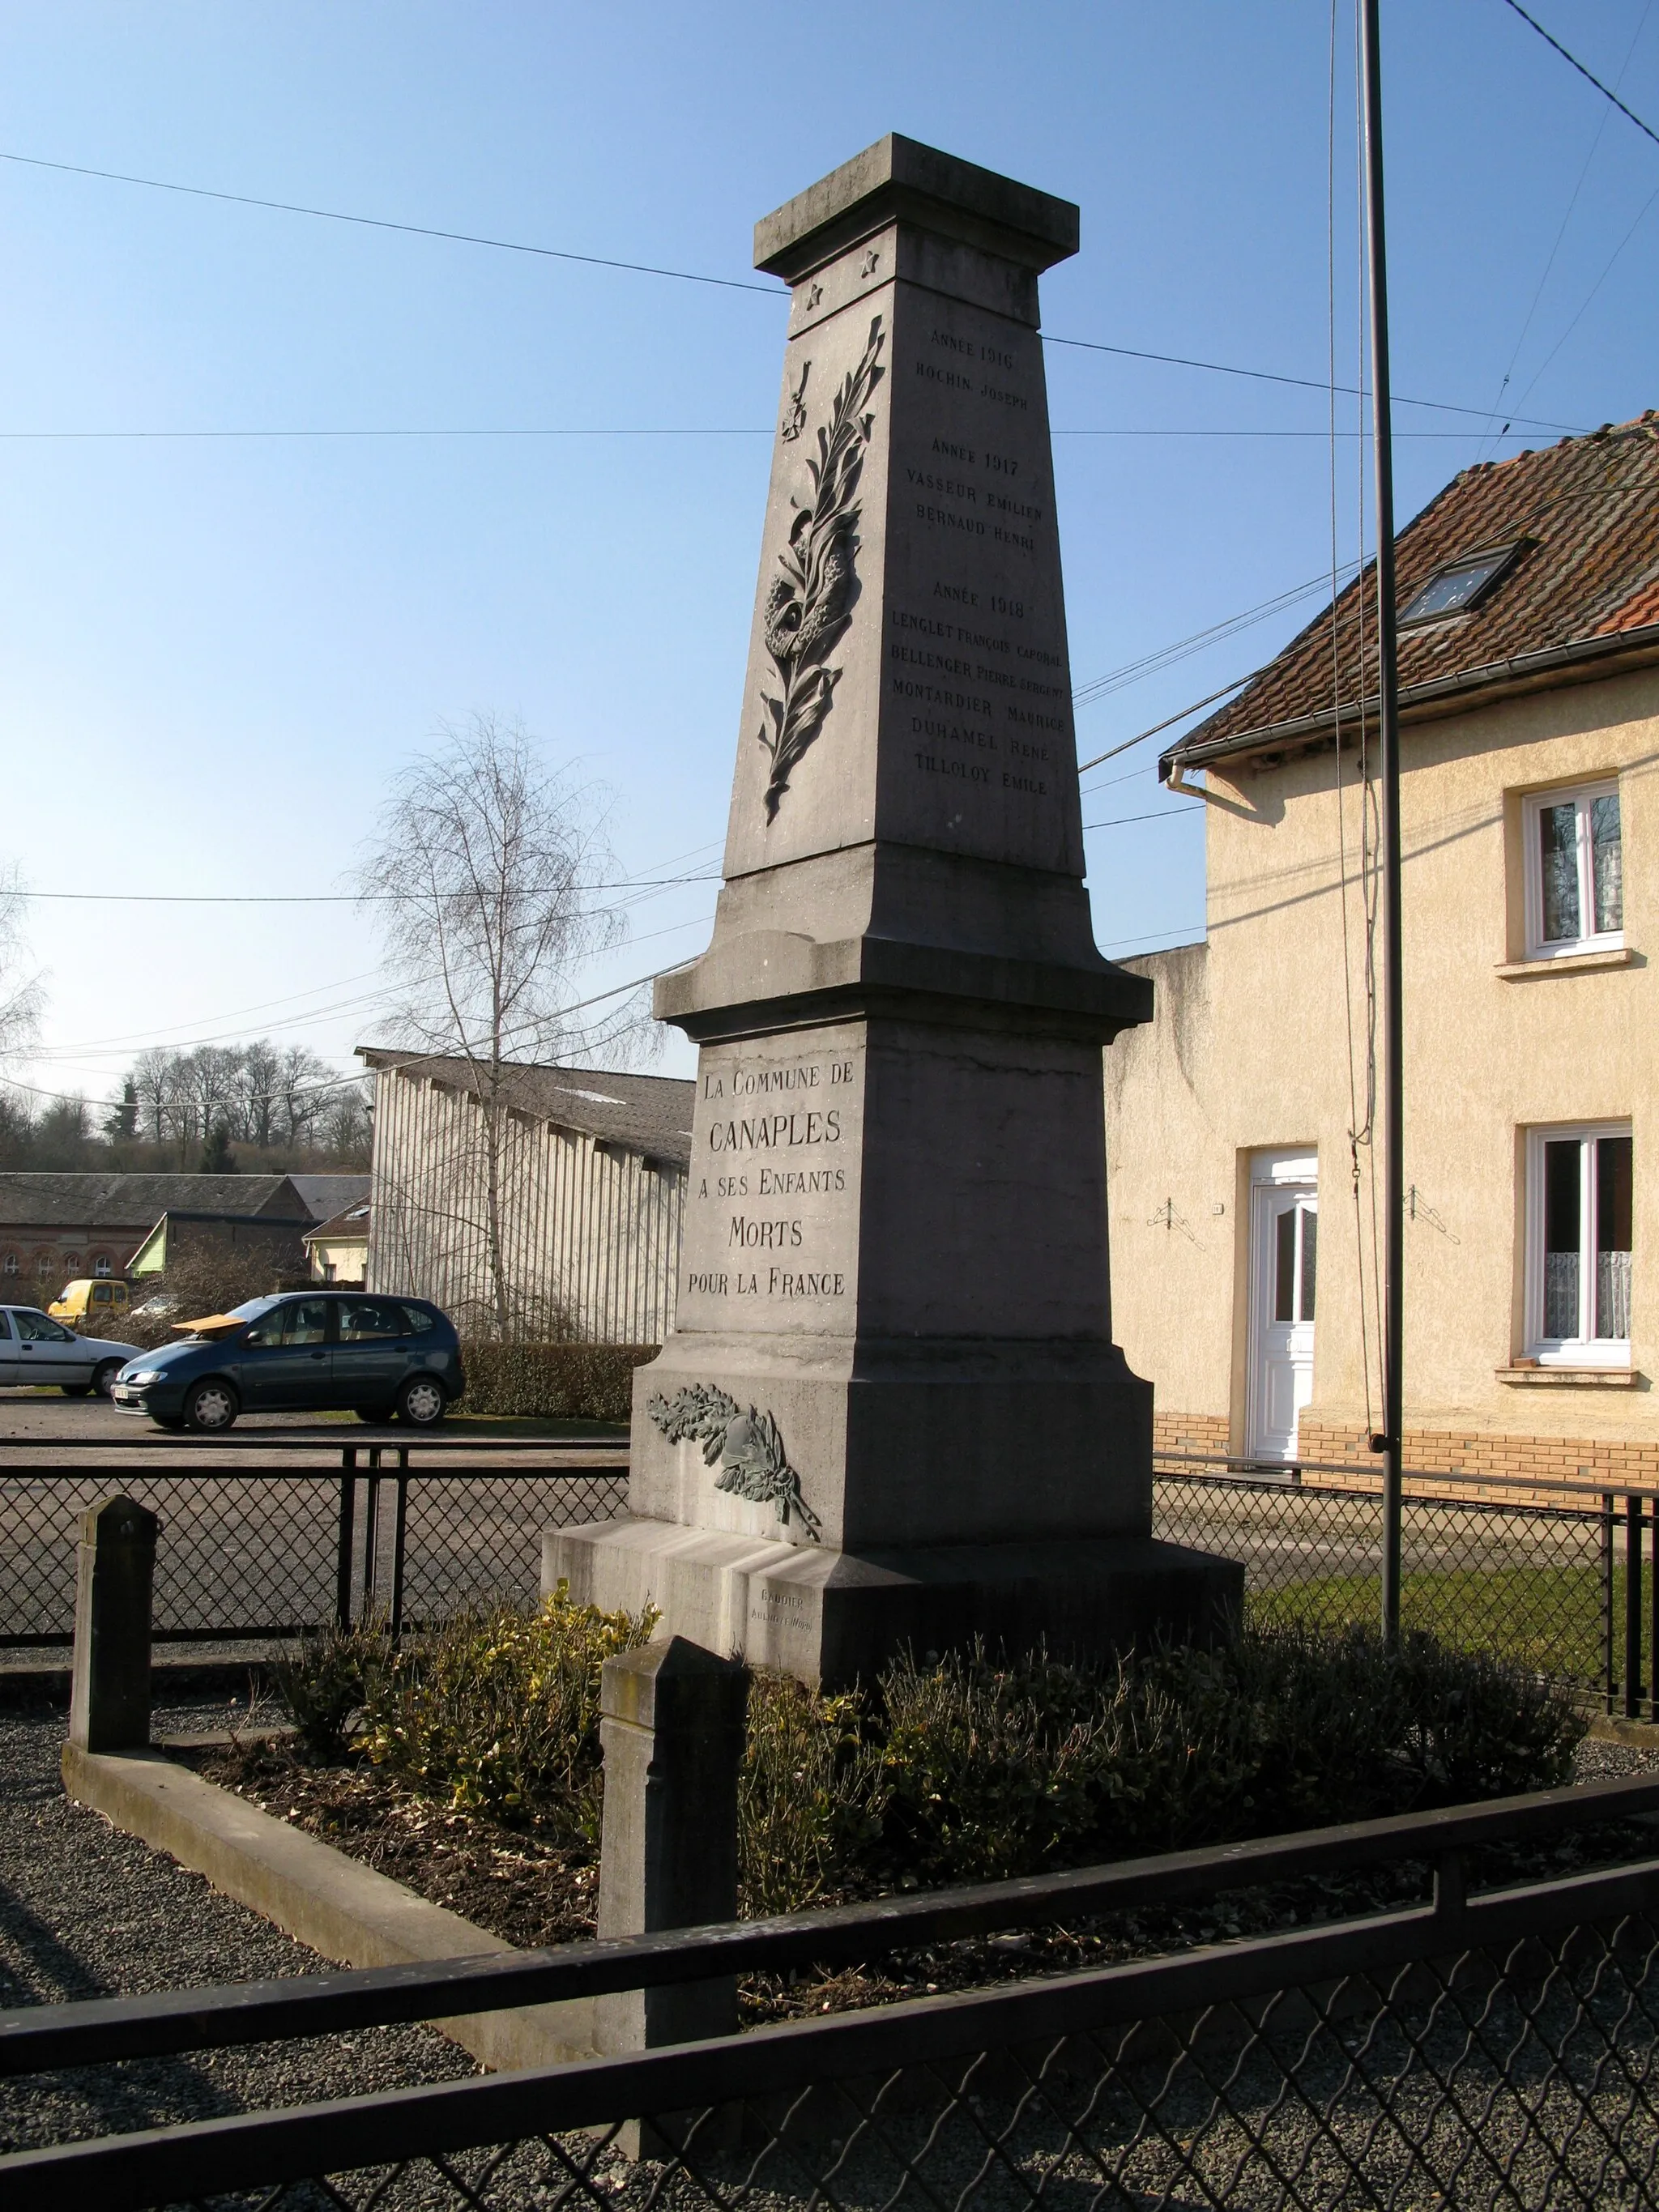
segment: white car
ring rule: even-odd
[[[123,1364],[138,1356],[138,1347],[126,1343],[81,1336],[33,1307],[0,1306],[0,1387],[57,1386],[70,1395],[109,1395],[115,1376]]]

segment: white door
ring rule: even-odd
[[[1308,1155],[1267,1156],[1253,1166],[1249,1451],[1256,1458],[1291,1461],[1297,1456],[1298,1416],[1312,1395],[1317,1248],[1316,1162]]]

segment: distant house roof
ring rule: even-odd
[[[652,1157],[689,1168],[695,1083],[686,1079],[516,1063],[508,1069],[503,1089],[509,1108],[533,1117]],[[475,1081],[469,1062],[457,1058],[406,1054],[390,1050],[359,1048],[359,1056],[372,1068],[416,1079],[424,1078],[467,1092]]]
[[[369,1195],[371,1179],[367,1170],[352,1172],[290,1173],[288,1180],[299,1194],[308,1213],[315,1221],[323,1222]]]
[[[1402,719],[1416,720],[1521,690],[1579,681],[1659,660],[1659,410],[1630,422],[1462,471],[1395,538],[1399,607],[1405,611],[1431,579],[1485,552],[1511,555],[1463,610],[1407,624],[1399,634],[1399,681]],[[1373,715],[1378,686],[1373,568],[1368,568],[1229,703],[1166,751],[1159,770],[1328,738],[1339,716],[1344,731],[1354,730],[1362,708]]]
[[[367,1242],[370,1206],[366,1198],[328,1219],[316,1224],[305,1232],[301,1241],[308,1246],[316,1243],[355,1241],[360,1238]]]
[[[0,1225],[95,1228],[112,1233],[126,1229],[137,1235],[148,1231],[165,1212],[296,1217],[307,1211],[287,1176],[280,1175],[40,1172],[20,1170],[0,1172]]]

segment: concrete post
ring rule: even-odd
[[[150,1718],[151,1599],[159,1517],[129,1497],[117,1495],[80,1516],[69,1741],[94,1753],[133,1749],[149,1744]]]
[[[748,1680],[744,1666],[678,1637],[611,1658],[603,1668],[600,1730],[605,1763],[598,1934],[605,1939],[729,1920],[737,1917],[737,1788],[744,1745]],[[738,2025],[735,1978],[601,1996],[596,2010],[597,2041],[601,2051],[619,2051],[734,2033]]]

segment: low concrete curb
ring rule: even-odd
[[[217,1891],[250,1907],[330,1960],[357,1968],[507,1952],[513,1946],[198,1777],[153,1749],[94,1754],[66,1743],[61,1763],[70,1797],[205,1876]],[[575,2000],[442,2020],[430,2023],[492,2069],[506,2072],[595,2056],[592,2000]]]

